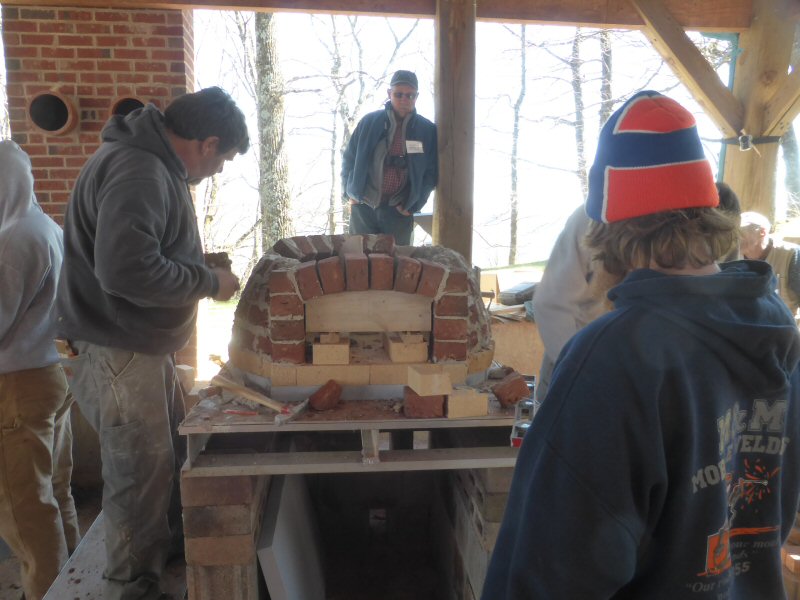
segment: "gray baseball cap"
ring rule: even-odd
[[[398,70],[393,75],[390,84],[392,86],[404,84],[413,87],[414,89],[418,89],[418,81],[415,73],[407,70]]]

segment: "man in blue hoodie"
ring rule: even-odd
[[[417,113],[415,107],[419,87],[415,72],[400,70],[394,73],[388,91],[388,100],[383,109],[366,114],[355,129],[344,153],[341,175],[345,196],[350,203],[350,234],[386,233],[394,235],[396,242],[401,245],[411,245],[414,224],[413,214],[421,210],[436,185],[438,176],[438,157],[436,127],[432,122]]]
[[[61,230],[53,220],[43,213],[34,196],[31,163],[27,154],[12,140],[0,141],[0,313],[0,535],[11,547],[21,564],[23,590],[28,600],[41,599],[80,539],[74,503],[70,489],[72,467],[70,409],[72,402],[54,342],[56,325],[54,311],[56,292],[63,251]]]
[[[160,595],[159,580],[172,542],[179,543],[180,511],[176,472],[182,459],[177,427],[183,415],[183,400],[176,376],[174,353],[185,345],[194,330],[198,300],[208,297],[227,301],[238,288],[238,279],[227,269],[206,267],[189,185],[222,171],[225,162],[248,150],[249,140],[244,116],[229,95],[219,88],[208,88],[173,100],[163,114],[153,105],[110,119],[102,133],[103,144],[83,167],[70,198],[64,229],[65,255],[58,295],[59,331],[77,354],[69,363],[70,384],[83,414],[99,433],[104,480],[103,505],[107,559],[105,600],[151,599]]]
[[[549,392],[521,447],[504,516],[483,589],[483,600],[572,599],[718,599],[743,600],[784,598],[780,549],[794,522],[800,489],[800,337],[791,315],[775,292],[775,279],[768,264],[752,260],[717,265],[737,237],[737,218],[718,207],[718,193],[691,114],[670,98],[646,90],[632,97],[611,117],[601,131],[595,163],[590,172],[586,212],[592,220],[586,243],[608,273],[625,278],[607,293],[615,308],[586,326],[567,343],[556,364]]]

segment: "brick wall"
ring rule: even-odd
[[[87,8],[13,7],[3,5],[2,10],[2,29],[7,75],[7,90],[12,137],[29,153],[33,165],[36,195],[44,210],[62,224],[70,192],[81,167],[100,144],[99,132],[110,115],[112,106],[122,98],[134,98],[144,103],[152,102],[162,109],[174,98],[194,89],[193,27],[191,11],[150,10],[116,10]],[[78,117],[77,126],[61,135],[52,135],[34,126],[27,108],[31,99],[43,92],[56,92],[72,103]],[[180,362],[196,365],[196,340],[194,336],[178,358]]]
[[[2,23],[7,75],[7,89],[12,137],[29,153],[33,164],[37,197],[45,210],[61,223],[72,184],[85,160],[98,147],[100,130],[109,116],[112,103],[123,96],[154,103],[162,109],[175,97],[193,89],[192,11],[124,10],[2,6]],[[36,128],[29,118],[27,107],[31,98],[45,91],[55,91],[72,100],[78,117],[77,127],[57,137]]]

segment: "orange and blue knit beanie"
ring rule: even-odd
[[[588,216],[597,221],[608,223],[650,214],[685,208],[718,206],[719,198],[710,164],[705,157],[693,115],[677,102],[654,91],[642,91],[633,96],[609,118],[600,133],[595,161],[589,172],[589,191],[585,206]]]

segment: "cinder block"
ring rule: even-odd
[[[447,395],[452,391],[452,385],[449,374],[444,372],[440,366],[436,365],[424,364],[426,365],[412,365],[408,367],[408,386],[420,396]]]
[[[184,534],[186,538],[227,536],[248,534],[252,533],[251,506],[244,504],[239,505],[205,506],[188,506],[183,509],[183,518]],[[219,480],[218,485],[223,484]]]
[[[350,343],[348,338],[335,343],[314,343],[312,349],[313,356],[312,361],[314,365],[347,365],[350,361]]]
[[[186,565],[186,575],[188,592],[190,600],[259,600],[259,581],[257,559],[253,558],[250,562],[241,565],[217,566]]]
[[[222,479],[214,477],[188,477],[185,472],[181,472],[181,499],[183,507],[198,506],[211,506],[249,504],[254,500],[255,478],[248,476],[232,476]]]
[[[427,362],[428,354],[428,344],[422,337],[421,341],[412,341],[404,342],[402,336],[396,333],[387,333],[384,337],[384,346],[389,357],[393,363],[422,363]]]
[[[455,388],[448,394],[447,401],[447,418],[460,418],[486,416],[488,413],[488,394],[480,392],[472,388],[463,387],[461,388]]]

